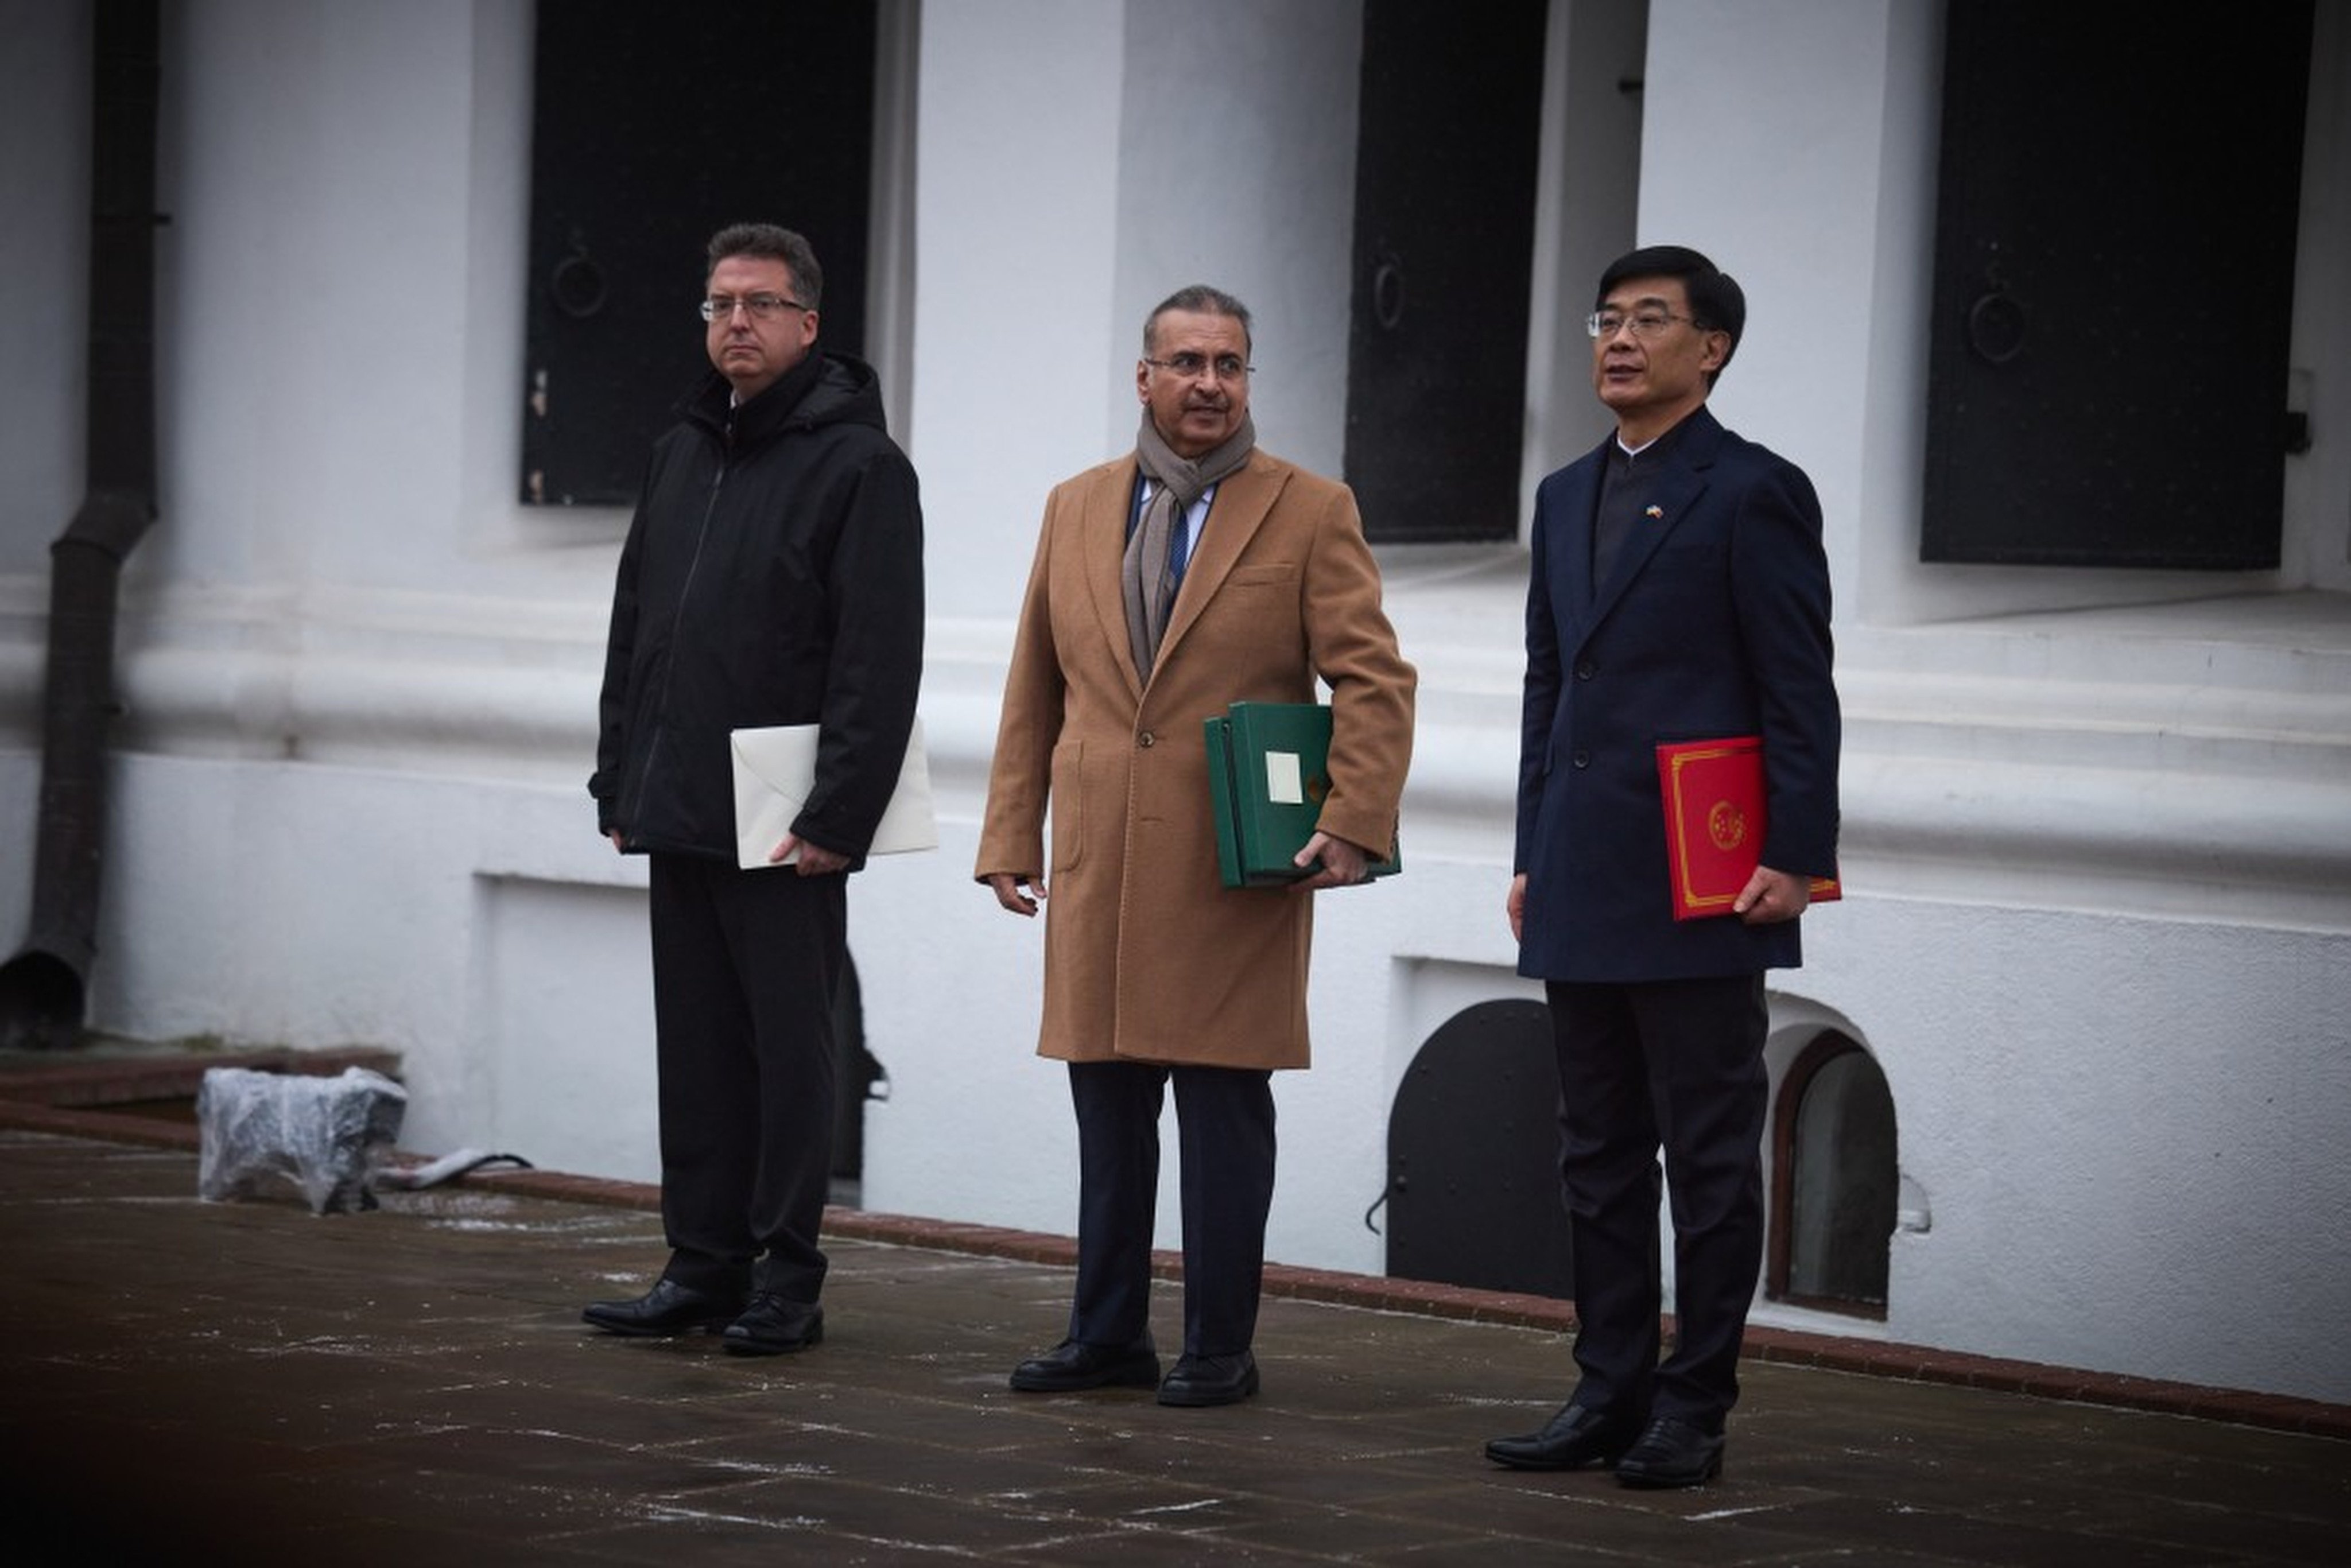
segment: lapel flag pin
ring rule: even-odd
[[[1653,520],[1661,518],[1664,514],[1661,507],[1655,505],[1651,505],[1645,509],[1645,516]]]

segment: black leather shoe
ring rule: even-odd
[[[1159,1388],[1156,1401],[1165,1406],[1204,1407],[1235,1404],[1259,1392],[1259,1375],[1251,1352],[1227,1356],[1181,1356]]]
[[[1554,1470],[1613,1465],[1634,1445],[1638,1433],[1633,1425],[1571,1402],[1561,1409],[1540,1431],[1523,1436],[1497,1438],[1487,1443],[1484,1452],[1490,1460],[1509,1468],[1535,1470]]]
[[[590,1302],[582,1312],[582,1322],[612,1333],[635,1336],[665,1336],[725,1326],[742,1312],[745,1299],[741,1293],[707,1291],[677,1284],[664,1277],[640,1299]]]
[[[1125,1346],[1093,1345],[1068,1339],[1048,1352],[1019,1363],[1009,1377],[1010,1388],[1025,1392],[1065,1392],[1107,1386],[1152,1387],[1159,1382],[1159,1363],[1149,1335]]]
[[[1687,1421],[1668,1416],[1654,1420],[1617,1464],[1616,1476],[1620,1485],[1646,1489],[1687,1488],[1701,1485],[1720,1474],[1726,1441],[1722,1436],[1707,1432]]]
[[[747,1308],[724,1330],[723,1345],[729,1354],[767,1355],[796,1353],[814,1346],[822,1341],[823,1315],[820,1304],[793,1301],[768,1291],[753,1294]]]

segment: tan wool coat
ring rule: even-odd
[[[1235,701],[1315,701],[1317,675],[1332,687],[1333,737],[1322,831],[1382,851],[1394,838],[1411,746],[1416,672],[1400,655],[1351,491],[1260,451],[1218,486],[1147,685],[1139,680],[1126,626],[1119,576],[1138,468],[1132,455],[1076,476],[1051,492],[1012,651],[976,873],[1045,874],[1045,971],[1040,1054],[1070,1061],[1121,1060],[1265,1069],[1308,1066],[1307,979],[1313,898],[1391,896],[1384,884],[1318,894],[1220,886],[1202,722]]]

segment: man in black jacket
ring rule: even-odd
[[[803,236],[768,225],[722,229],[710,242],[703,312],[714,371],[655,447],[619,569],[601,696],[599,766],[590,783],[602,830],[621,852],[648,853],[667,1267],[644,1297],[589,1304],[585,1322],[618,1334],[663,1335],[722,1327],[726,1350],[757,1355],[802,1350],[820,1341],[826,1260],[817,1242],[830,1175],[835,1068],[833,998],[845,962],[845,873],[860,868],[899,774],[916,707],[924,625],[921,518],[914,471],[886,433],[873,371],[859,361],[817,349],[822,272]],[[814,789],[763,869],[737,869],[729,740],[733,728],[804,724],[820,727]]]

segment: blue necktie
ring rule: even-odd
[[[1170,530],[1168,575],[1170,602],[1180,589],[1188,563],[1191,543],[1191,532],[1188,517],[1180,513],[1175,519],[1175,525]]]

